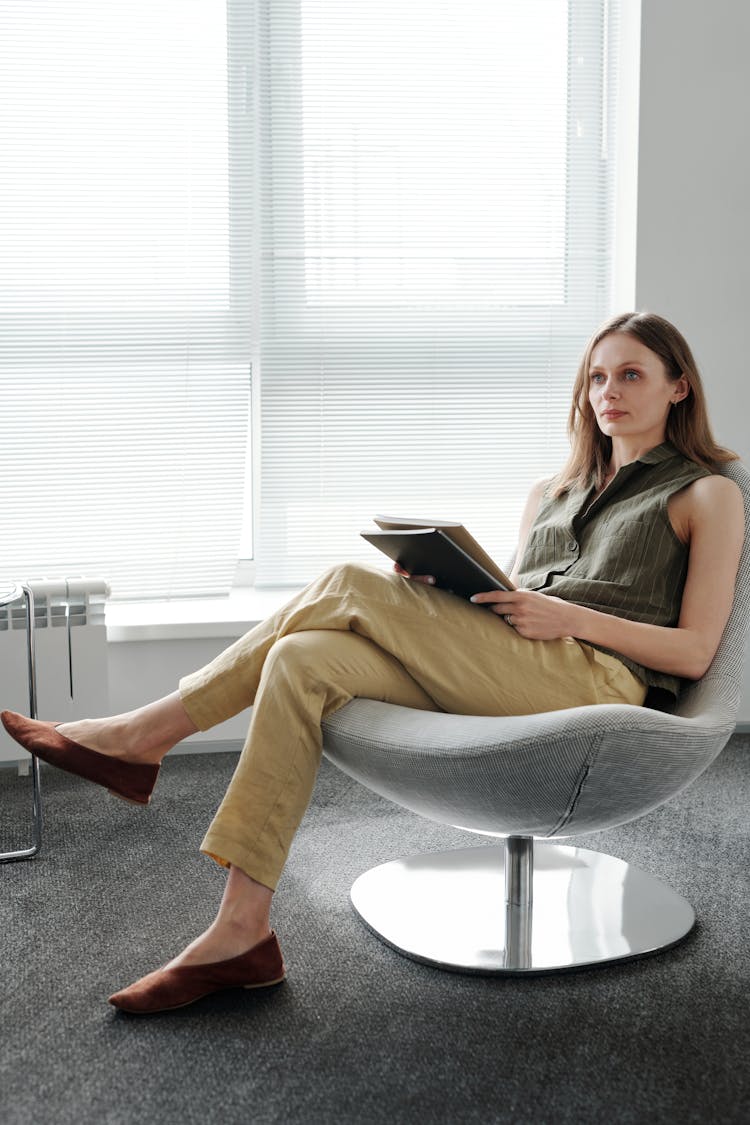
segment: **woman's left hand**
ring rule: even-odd
[[[574,635],[573,621],[575,606],[561,599],[534,591],[520,589],[512,591],[490,591],[474,595],[470,600],[475,604],[486,605],[493,612],[502,617],[524,638],[538,640],[550,640]]]

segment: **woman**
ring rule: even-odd
[[[575,384],[570,421],[572,453],[560,475],[533,487],[522,517],[513,591],[479,593],[469,602],[430,586],[430,576],[409,583],[407,574],[351,564],[330,570],[204,668],[182,680],[178,692],[141,709],[113,718],[52,725],[4,712],[3,721],[14,738],[41,758],[106,786],[123,798],[148,804],[162,758],[177,742],[254,704],[248,737],[232,781],[201,848],[230,871],[215,922],[174,960],[109,999],[118,1008],[142,1014],[182,1006],[223,987],[260,987],[282,981],[285,969],[269,916],[273,892],[313,787],[321,752],[320,720],[357,695],[417,708],[469,714],[523,714],[596,703],[644,704],[646,696],[675,699],[681,679],[700,679],[714,656],[731,607],[744,529],[742,495],[734,483],[714,471],[735,455],[715,445],[708,423],[700,379],[687,343],[670,323],[650,313],[614,317],[595,334],[585,351]]]

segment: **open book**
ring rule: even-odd
[[[435,577],[436,585],[468,598],[477,593],[495,589],[514,590],[513,583],[460,523],[448,521],[429,521],[380,516],[375,516],[374,521],[381,530],[361,532],[362,536],[411,574],[429,574]]]

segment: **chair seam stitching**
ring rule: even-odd
[[[604,737],[604,732],[601,732],[594,748],[589,752],[576,780],[574,790],[566,809],[549,835],[553,836],[559,833],[572,817],[580,798],[584,786],[595,760],[599,753]]]

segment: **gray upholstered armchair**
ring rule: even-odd
[[[739,702],[750,601],[750,473],[736,461],[723,470],[741,487],[745,498],[746,535],[732,613],[713,663],[703,678],[683,691],[674,714],[625,705],[601,705],[520,717],[477,717],[419,711],[365,699],[354,700],[324,722],[324,752],[337,766],[379,794],[427,818],[484,835],[506,838],[503,844],[422,855],[384,864],[361,875],[352,888],[352,902],[366,924],[389,944],[411,957],[456,970],[488,972],[550,972],[645,955],[676,944],[696,921],[690,903],[652,876],[616,858],[548,841],[605,829],[639,818],[678,794],[709,766],[733,733]]]

